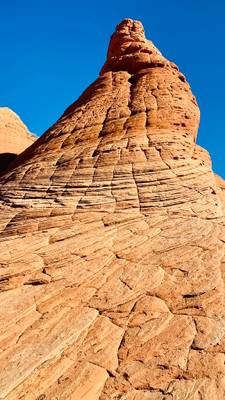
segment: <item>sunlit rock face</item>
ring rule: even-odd
[[[19,154],[23,151],[29,146],[37,139],[34,135],[29,132],[27,128],[18,116],[13,111],[6,107],[0,107],[0,174],[4,171],[16,157]]]
[[[146,39],[141,22],[125,19],[117,28],[111,39],[107,59],[99,77],[50,129],[16,160],[11,169],[1,179],[1,252],[0,311],[2,321],[0,327],[0,399],[15,400],[76,400],[222,400],[225,396],[224,243],[225,239],[224,218],[224,182],[213,175],[209,154],[195,143],[199,121],[199,110],[195,99],[185,78],[174,64],[165,59],[152,43]]]

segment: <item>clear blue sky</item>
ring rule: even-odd
[[[198,137],[198,143],[210,151],[213,161],[214,170],[225,177],[225,164],[224,160],[225,138],[225,0],[119,0],[88,0],[84,1],[68,0],[15,0],[1,2],[0,15],[1,57],[0,68],[0,106],[8,106],[18,113],[31,131],[39,135],[46,130],[98,75],[100,69],[105,59],[109,38],[116,24],[126,17],[141,20],[144,25],[147,37],[152,40],[165,56],[176,63],[187,78],[197,99],[201,109],[201,125]]]

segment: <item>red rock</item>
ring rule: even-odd
[[[47,132],[19,157],[11,169],[1,178],[1,277],[0,310],[2,320],[0,334],[0,398],[9,400],[26,399],[69,400],[181,400],[192,399],[217,400],[225,398],[224,363],[225,340],[224,267],[224,182],[213,175],[209,154],[195,143],[199,121],[199,108],[186,80],[175,65],[164,58],[151,42],[146,41],[141,23],[127,19],[120,24],[111,39],[107,59],[99,77]]]

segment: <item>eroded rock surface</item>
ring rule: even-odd
[[[0,107],[0,173],[2,173],[16,157],[19,154],[23,151],[29,146],[37,139],[36,136],[30,133],[27,128],[18,116],[13,111],[6,107]]]
[[[201,400],[220,400],[225,398],[225,361],[224,244],[225,240],[224,219],[224,182],[213,175],[209,154],[195,144],[199,121],[199,108],[186,80],[175,65],[164,58],[151,42],[146,40],[141,23],[128,19],[120,24],[111,39],[107,60],[99,77],[45,134],[35,144],[19,157],[13,169],[3,176],[1,182],[1,258],[0,307],[1,311],[0,344],[0,398],[10,400]]]

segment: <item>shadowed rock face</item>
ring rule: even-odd
[[[219,400],[225,398],[224,365],[225,361],[224,246],[224,182],[213,175],[209,154],[195,144],[199,121],[199,109],[185,78],[174,64],[165,59],[145,37],[141,23],[127,19],[120,24],[111,39],[107,59],[99,77],[47,132],[16,160],[12,169],[1,178],[1,257],[0,308],[2,321],[0,331],[0,398],[10,400],[27,399],[126,400]]]
[[[4,172],[15,159],[17,156],[17,155],[13,153],[9,153],[7,152],[5,153],[0,153],[0,174]]]

